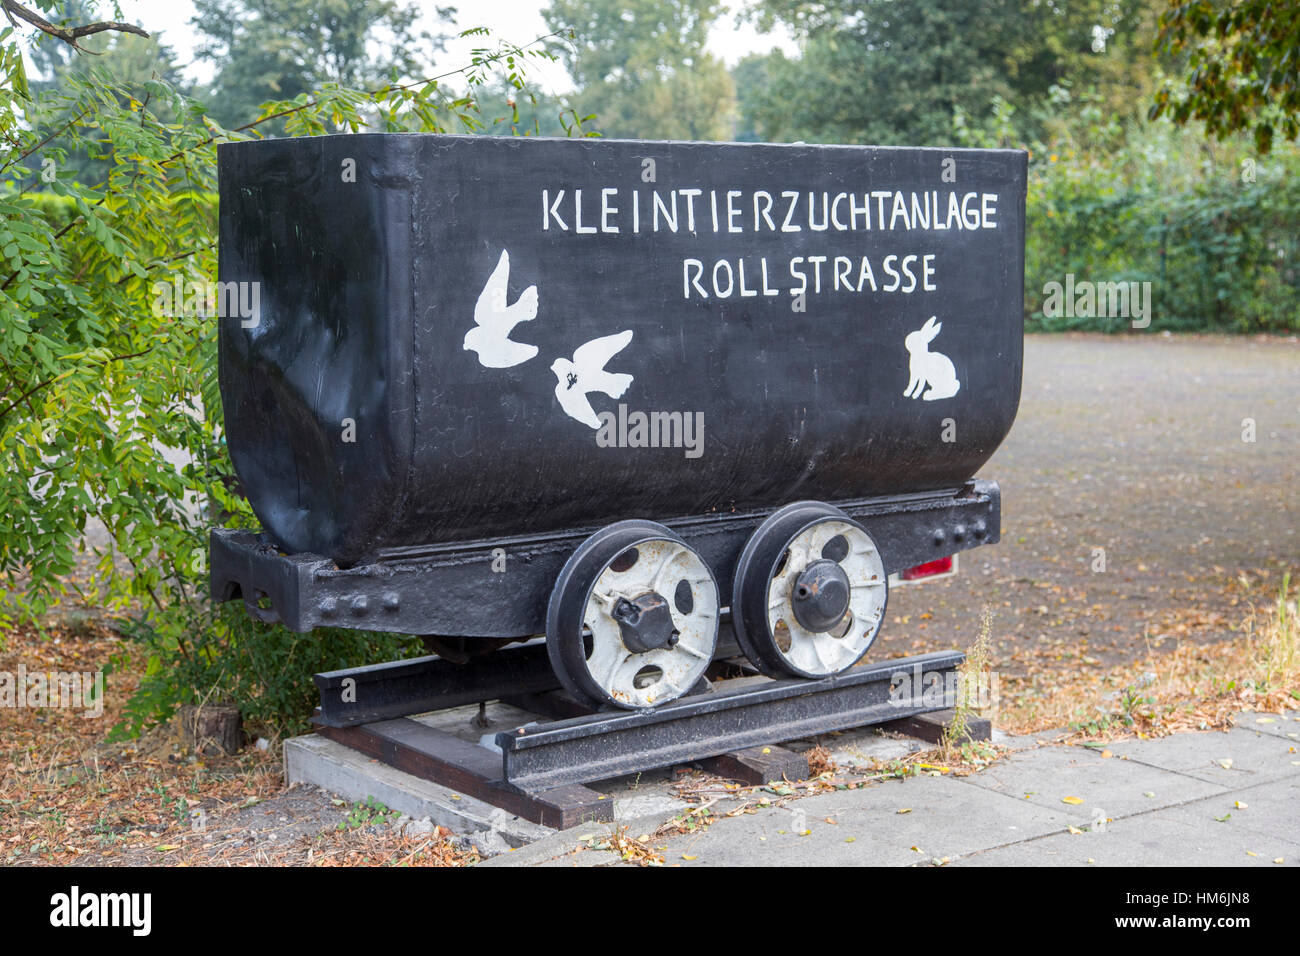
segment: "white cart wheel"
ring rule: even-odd
[[[558,677],[571,694],[590,705],[612,704],[631,709],[651,708],[678,698],[698,684],[712,660],[718,634],[719,602],[715,578],[701,557],[668,528],[649,521],[625,521],[600,530],[580,546],[559,575],[548,608],[547,648]]]
[[[869,532],[838,509],[820,502],[801,502],[780,509],[765,521],[749,540],[737,565],[732,607],[737,639],[754,664],[770,676],[826,677],[849,669],[868,652],[884,619],[888,586],[882,558]]]

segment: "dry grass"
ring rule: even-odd
[[[1077,737],[1100,738],[1122,735],[1159,736],[1181,731],[1228,729],[1235,713],[1246,710],[1275,713],[1300,707],[1300,630],[1289,575],[1284,575],[1281,585],[1269,585],[1267,576],[1241,578],[1246,612],[1233,637],[1207,644],[1194,629],[1167,651],[1151,641],[1144,659],[1108,668],[1089,666],[1081,656],[1063,654],[1062,667],[1037,669],[1023,676],[1002,676],[997,722],[1001,729],[1022,733],[1066,727]]]
[[[991,606],[986,605],[982,611],[980,630],[975,641],[965,650],[966,657],[958,669],[957,695],[952,718],[944,729],[940,742],[940,747],[946,760],[951,760],[969,738],[969,719],[980,710],[990,684],[991,638],[993,623],[993,612]]]
[[[277,746],[264,751],[250,747],[234,758],[190,754],[171,727],[158,728],[137,740],[111,745],[105,739],[138,681],[143,665],[117,634],[100,624],[50,627],[47,637],[23,628],[7,632],[0,654],[0,671],[98,671],[116,656],[124,661],[107,679],[103,716],[91,719],[76,710],[53,708],[0,708],[0,865],[28,864],[153,865],[457,865],[476,861],[477,853],[461,849],[445,831],[406,836],[386,825],[338,830],[334,822],[347,813],[322,797],[286,787]],[[315,827],[302,825],[309,813]]]
[[[824,746],[818,745],[807,751],[805,755],[808,762],[810,779],[828,773],[833,773],[838,769],[830,750]]]

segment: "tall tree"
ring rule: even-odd
[[[48,34],[41,34],[43,41],[31,45],[33,63],[40,68],[45,78],[30,84],[36,93],[48,93],[53,98],[75,95],[73,88],[89,80],[92,73],[99,82],[123,91],[137,91],[139,96],[149,96],[145,91],[151,82],[160,81],[173,91],[188,92],[190,87],[176,63],[173,50],[156,35],[143,36],[127,33],[105,32],[80,41],[79,46],[88,56],[79,55],[67,44]],[[87,130],[74,135],[53,135],[42,151],[44,158],[55,160],[59,172],[90,186],[105,182],[111,169],[109,135]],[[172,100],[160,96],[152,105],[152,114],[165,123],[177,120]],[[65,16],[60,22],[83,23],[90,19],[90,10],[75,0],[64,9]],[[119,92],[120,106],[129,111],[132,92]],[[27,182],[28,186],[39,186],[40,173],[35,173]]]
[[[1075,76],[1096,75],[1098,48],[1131,29],[1136,3],[1091,0],[1069,3],[1044,3],[1033,0],[992,0],[974,5],[966,0],[824,0],[815,4],[797,0],[762,0],[758,10],[760,25],[784,24],[803,40],[802,56],[794,59],[772,54],[764,65],[769,83],[759,95],[747,97],[748,120],[767,138],[881,144],[940,145],[950,142],[954,115],[985,116],[999,102],[1017,108],[1044,100],[1052,87]]]
[[[194,26],[205,38],[196,55],[216,65],[216,75],[205,96],[215,120],[230,128],[257,117],[261,105],[267,101],[291,99],[330,83],[348,87],[374,87],[393,74],[409,80],[427,68],[433,55],[444,48],[446,37],[418,29],[419,7],[382,0],[195,0]],[[436,7],[438,18],[448,20],[454,13],[454,7]]]
[[[30,43],[28,56],[31,63],[45,78],[48,83],[55,75],[62,72],[73,59],[75,52],[71,46],[55,35],[39,31]],[[93,19],[93,0],[64,0],[48,13],[51,24],[65,28],[85,23]],[[33,89],[41,89],[41,81],[33,82]]]
[[[722,0],[554,0],[542,13],[553,30],[572,30],[572,41],[555,48],[579,88],[571,99],[580,115],[596,114],[595,127],[608,136],[665,139],[727,140],[734,136],[735,87],[724,65],[704,50],[709,29],[723,11]]]
[[[1167,113],[1178,125],[1193,120],[1204,121],[1207,133],[1221,139],[1241,130],[1253,133],[1257,150],[1268,153],[1277,132],[1290,141],[1300,136],[1300,0],[1259,0],[1178,2],[1171,0],[1160,21],[1159,49],[1186,59],[1187,79],[1165,85],[1158,93],[1151,111],[1152,119]]]

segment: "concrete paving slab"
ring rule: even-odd
[[[1169,810],[1115,821],[1097,832],[1087,831],[1077,834],[1063,833],[979,852],[951,861],[953,866],[1081,866],[1092,865],[1110,867],[1183,866],[1277,866],[1272,860],[1282,858],[1285,866],[1295,866],[1300,845],[1276,836],[1267,836],[1248,831],[1188,825],[1164,816]]]
[[[1287,738],[1245,727],[1235,727],[1227,732],[1190,733],[1155,739],[1118,741],[1109,747],[1117,756],[1129,757],[1129,762],[1160,768],[1233,789],[1277,779],[1300,776],[1300,766],[1293,762],[1300,759],[1300,747]]]
[[[1300,741],[1300,711],[1286,711],[1281,714],[1263,713],[1247,711],[1235,716],[1235,725],[1240,728],[1254,730],[1261,733],[1268,733],[1287,738],[1294,744]]]
[[[1280,838],[1300,845],[1300,777],[1263,783],[1159,811],[1153,816],[1216,832],[1222,827]]]
[[[762,809],[755,813],[720,820],[702,833],[672,837],[664,843],[667,863],[689,865],[760,865],[807,866],[910,865],[1064,830],[1075,819],[1071,814],[1022,802],[945,777],[922,777],[849,791],[838,791],[790,802],[787,806]]]
[[[574,851],[534,864],[538,867],[549,868],[555,867],[589,868],[620,865],[622,861],[620,857],[612,852],[582,849]]]
[[[1077,827],[1079,819],[1088,824],[1100,817],[1116,819],[1184,802],[1225,790],[1227,786],[1133,760],[1123,760],[1113,746],[1109,748],[1116,756],[1104,759],[1098,751],[1069,745],[1024,751],[979,773],[960,779],[964,785],[986,789],[1029,804],[1070,814]],[[1080,798],[1081,803],[1064,803],[1066,797]]]

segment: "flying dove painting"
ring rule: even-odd
[[[633,381],[633,375],[622,373],[612,373],[605,370],[605,365],[633,339],[633,330],[625,331],[589,341],[578,347],[571,361],[563,358],[556,359],[551,368],[559,381],[554,392],[566,414],[594,429],[600,429],[600,421],[586,396],[591,392],[600,392],[614,399],[620,398]]]
[[[513,341],[509,335],[518,323],[534,320],[538,310],[538,296],[536,285],[528,286],[513,304],[507,304],[507,287],[510,269],[508,252],[503,250],[497,264],[477,300],[474,312],[475,326],[465,336],[463,348],[477,353],[480,363],[486,368],[508,368],[530,360],[538,354],[538,346]]]

